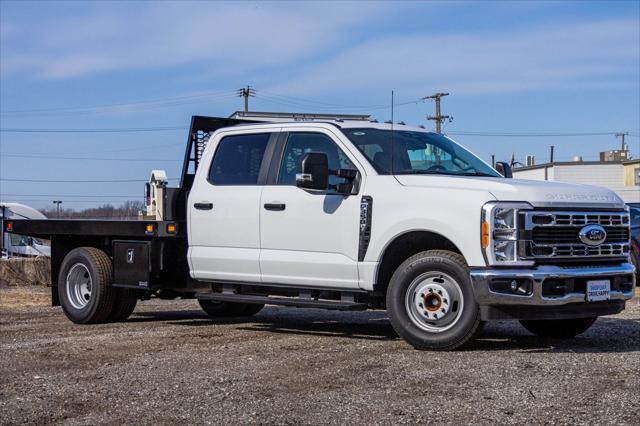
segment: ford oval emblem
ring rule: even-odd
[[[607,235],[606,230],[602,226],[598,225],[587,225],[580,230],[579,235],[579,239],[585,244],[591,246],[597,246],[603,243],[606,239]]]

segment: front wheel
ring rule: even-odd
[[[596,321],[598,317],[593,317],[589,318],[582,318],[555,320],[521,320],[520,322],[523,327],[536,336],[546,338],[563,338],[565,339],[572,338],[587,331]]]
[[[414,255],[401,264],[392,276],[387,292],[387,309],[392,326],[397,333],[417,349],[442,350],[451,350],[461,347],[477,335],[482,328],[479,307],[474,298],[467,265],[463,257],[457,253],[441,250],[431,250]]]

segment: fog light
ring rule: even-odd
[[[522,296],[526,296],[532,294],[532,288],[533,290],[532,282],[528,279],[494,279],[489,283],[489,287],[492,292],[497,293],[508,294]]]

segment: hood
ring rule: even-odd
[[[433,187],[484,191],[489,193],[498,201],[521,201],[528,202],[535,207],[574,208],[624,208],[624,202],[619,196],[609,189],[594,186],[545,181],[485,177],[447,176],[430,175],[395,175],[398,182],[404,186],[421,187]]]

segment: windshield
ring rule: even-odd
[[[470,152],[442,135],[424,132],[402,131],[393,131],[393,153],[391,152],[392,134],[391,130],[386,130],[366,128],[341,129],[357,148],[366,156],[378,173],[383,174],[413,174],[439,174],[502,177],[497,172]]]

